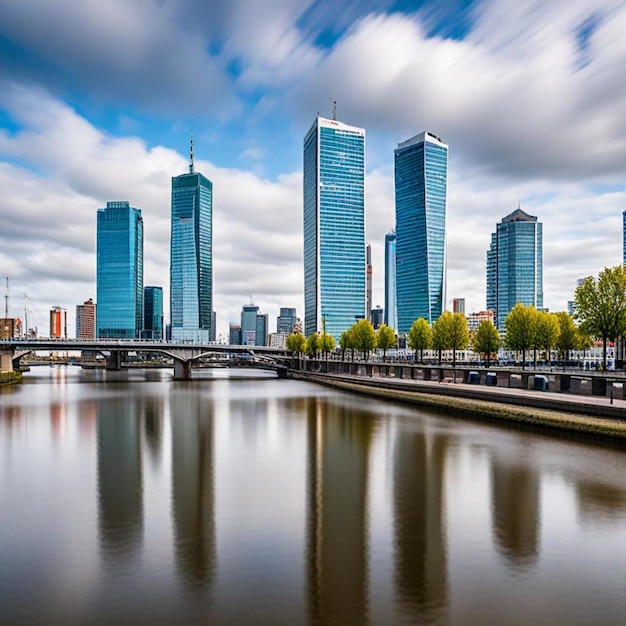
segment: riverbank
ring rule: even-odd
[[[294,378],[314,382],[338,389],[378,398],[403,402],[459,416],[510,422],[590,435],[626,440],[626,422],[623,410],[616,407],[615,415],[622,414],[622,419],[593,415],[600,409],[590,404],[586,409],[589,414],[583,414],[576,398],[570,402],[570,408],[577,411],[568,410],[568,400],[564,396],[559,396],[560,410],[543,408],[539,406],[530,406],[510,403],[500,394],[497,401],[467,397],[468,390],[465,385],[447,385],[441,389],[445,393],[438,393],[431,389],[427,391],[418,387],[400,389],[391,387],[391,381],[378,380],[375,384],[366,379],[353,378],[349,380],[339,376],[304,373],[293,373]]]
[[[0,372],[0,386],[13,384],[22,382],[22,372],[12,371],[10,372]]]

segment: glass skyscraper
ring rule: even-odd
[[[384,313],[384,323],[396,331],[398,327],[396,299],[396,234],[393,230],[385,235],[385,241],[384,261],[385,265],[385,290]]]
[[[537,217],[529,215],[519,208],[497,223],[496,233],[492,234],[490,249],[487,253],[486,284],[487,300],[487,308],[494,311],[496,327],[504,330],[504,322],[510,310],[519,302],[526,306],[534,306],[538,309],[543,309],[542,240],[542,224],[537,221]]]
[[[447,183],[448,146],[438,137],[428,132],[424,132],[400,144],[394,152],[395,160],[396,246],[396,295],[398,324],[397,329],[399,333],[408,333],[414,321],[422,316],[431,324],[438,319],[445,305],[445,228]]]
[[[143,222],[140,210],[129,206],[129,202],[107,202],[107,207],[97,209],[97,290],[96,333],[98,338],[118,338],[133,339],[139,337],[143,324]]]
[[[146,286],[144,289],[144,316],[143,337],[148,339],[163,340],[163,292],[162,287],[154,286]]]
[[[324,322],[326,332],[333,335],[338,341],[341,334],[365,316],[365,291],[366,287],[365,264],[365,210],[364,195],[365,173],[365,130],[338,121],[317,117],[304,139],[303,168],[304,240],[305,336],[321,330]]]
[[[171,333],[172,341],[190,341],[207,343],[211,340],[212,310],[212,211],[213,195],[212,182],[201,174],[194,171],[192,142],[191,147],[189,172],[172,178],[171,215],[170,278]]]

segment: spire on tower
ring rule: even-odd
[[[190,156],[189,169],[189,173],[192,174],[194,173],[194,150],[193,137],[193,133],[191,133],[190,146]]]

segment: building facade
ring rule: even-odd
[[[397,331],[398,325],[396,299],[396,242],[397,240],[395,230],[393,230],[385,235],[385,241],[384,257],[385,269],[385,282],[384,319],[384,323]]]
[[[241,330],[241,326],[236,324],[231,323],[229,326],[229,345],[242,345]]]
[[[371,254],[371,245],[367,243],[366,250],[366,311],[365,315],[367,319],[371,321],[371,314],[373,306],[372,301],[372,274],[373,272]]]
[[[486,286],[487,296],[486,300],[487,308],[495,312],[495,323],[499,330],[504,329],[504,322],[510,310],[519,302],[526,306],[535,306],[538,310],[543,308],[542,236],[542,225],[535,216],[530,216],[519,208],[503,218],[496,228],[496,232],[492,236],[490,249],[487,253]]]
[[[144,314],[143,337],[147,339],[159,340],[163,339],[164,324],[163,301],[163,291],[162,287],[156,286],[146,286],[144,289]]]
[[[327,332],[337,338],[366,314],[365,203],[364,198],[365,176],[365,130],[338,121],[317,117],[304,139],[303,161],[304,247],[305,335],[321,331],[324,323]]]
[[[297,322],[296,308],[286,307],[281,307],[279,316],[277,318],[277,333],[284,333],[288,335],[292,333]]]
[[[107,207],[98,209],[97,216],[97,284],[96,335],[100,338],[116,338],[133,339],[139,337],[143,324],[143,222],[140,210],[132,207],[125,201],[119,202],[107,202]]]
[[[490,321],[495,324],[495,316],[494,311],[490,310],[472,313],[467,316],[468,329],[471,333],[475,333],[480,325],[484,321]]]
[[[90,298],[81,305],[76,305],[76,339],[90,340],[95,338],[96,305],[94,304],[93,299]]]
[[[50,338],[67,338],[67,310],[61,307],[55,306],[50,309],[49,320],[50,318]]]
[[[454,298],[453,301],[453,313],[460,313],[465,316],[465,299],[463,298]]]
[[[172,178],[171,205],[170,284],[171,333],[173,341],[210,342],[212,337],[213,287],[212,264],[212,224],[213,190],[212,182],[200,173],[194,171],[192,140],[190,155],[189,172]]]
[[[257,320],[259,308],[258,306],[251,304],[249,305],[243,305],[241,313],[241,345],[256,345]]]
[[[441,315],[445,302],[445,248],[448,147],[440,138],[428,132],[424,132],[399,144],[394,152],[395,172],[396,236],[396,296],[397,300],[398,332],[407,334],[416,319],[422,317],[432,324]]]
[[[268,346],[268,323],[269,318],[268,314],[258,314],[256,324],[256,332],[255,345],[260,346]]]
[[[372,325],[374,329],[378,329],[384,322],[384,311],[381,307],[376,307],[371,310],[370,318]]]

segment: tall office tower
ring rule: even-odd
[[[170,268],[170,297],[172,336],[173,341],[184,341],[207,342],[211,341],[212,311],[212,221],[213,189],[212,182],[200,173],[194,171],[193,137],[191,142],[189,172],[172,178]]]
[[[144,318],[143,335],[145,339],[163,340],[163,292],[162,287],[154,286],[146,286],[144,289]]]
[[[463,298],[454,298],[453,301],[453,313],[460,313],[465,316],[465,299]]]
[[[53,306],[50,311],[50,338],[67,338],[67,310],[57,306]]]
[[[445,230],[447,179],[448,147],[438,136],[424,132],[399,144],[395,152],[396,252],[396,281],[398,332],[407,334],[416,318],[424,318],[431,324],[438,319],[445,305]]]
[[[256,345],[257,319],[259,308],[258,306],[251,304],[249,305],[243,305],[241,313],[241,345]]]
[[[396,299],[396,234],[393,230],[385,235],[385,292],[384,315],[384,323],[396,331],[398,327]]]
[[[96,306],[91,298],[90,298],[81,305],[76,305],[76,339],[90,340],[95,338],[95,326]]]
[[[288,307],[280,307],[280,314],[277,318],[277,333],[282,333],[291,334],[293,331],[297,321],[296,309]]]
[[[212,311],[212,318],[211,329],[210,340],[215,343],[217,336],[217,315],[216,311]]]
[[[256,329],[255,345],[260,346],[268,346],[268,328],[269,318],[268,314],[257,314]]]
[[[371,321],[372,301],[372,272],[371,249],[371,245],[367,243],[366,250],[366,307],[365,318]]]
[[[538,222],[536,217],[528,215],[519,208],[504,218],[496,226],[496,233],[492,235],[491,246],[487,254],[487,308],[495,312],[496,327],[504,329],[504,322],[510,310],[519,302],[526,306],[534,306],[538,309],[543,308],[542,249],[542,224]]]
[[[229,345],[242,345],[241,330],[241,326],[236,324],[230,323],[229,326]]]
[[[143,222],[140,210],[129,206],[127,201],[121,202],[107,202],[107,207],[98,209],[97,216],[97,290],[96,335],[100,338],[138,338],[143,324]]]
[[[338,121],[317,117],[304,139],[303,163],[304,247],[305,335],[321,331],[324,319],[326,332],[333,335],[338,341],[339,335],[365,316],[365,212],[364,194],[365,174],[365,130]]]

